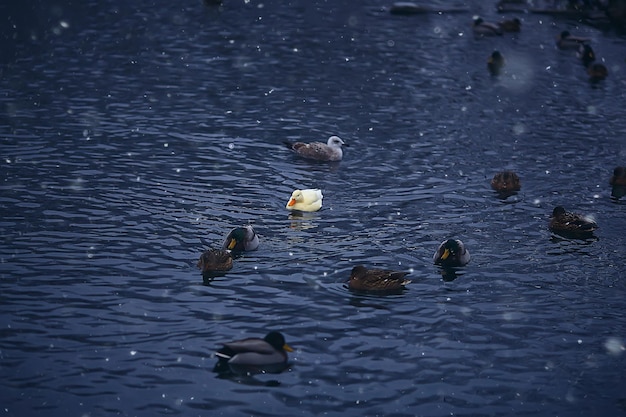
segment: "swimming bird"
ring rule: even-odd
[[[259,372],[278,372],[286,368],[288,357],[286,352],[293,352],[293,350],[285,341],[285,337],[279,332],[275,331],[271,331],[263,338],[250,338],[224,343],[222,348],[214,354],[218,357],[218,361],[213,370],[219,373],[234,371]]]
[[[498,23],[499,28],[504,32],[520,32],[521,30],[521,22],[519,18],[515,18],[508,20],[504,20]]]
[[[230,252],[223,249],[208,249],[201,254],[198,263],[197,261],[197,266],[202,272],[203,276],[217,274],[230,270],[233,266],[233,260]]]
[[[598,226],[596,222],[579,214],[568,212],[561,206],[558,206],[553,209],[553,212],[549,222],[549,227],[550,231],[569,237],[575,237],[582,238],[591,236]]]
[[[410,272],[376,269],[367,269],[361,265],[357,265],[352,269],[348,285],[349,289],[356,291],[371,292],[396,292],[404,289],[411,280],[403,278]]]
[[[578,53],[577,54],[583,64],[586,68],[592,63],[596,60],[595,53],[591,46],[585,43],[579,45]]]
[[[320,189],[296,189],[292,194],[286,206],[288,210],[293,210],[309,212],[319,211],[322,206],[323,195]]]
[[[235,228],[229,232],[223,244],[223,248],[236,252],[252,251],[257,249],[260,243],[258,236],[251,225],[247,225],[245,226]]]
[[[473,31],[475,35],[490,36],[502,36],[502,31],[498,24],[493,23],[484,21],[481,17],[474,17],[473,26]]]
[[[596,58],[595,53],[593,49],[590,45],[586,44],[580,44],[577,54],[581,61],[585,67],[589,76],[589,80],[592,82],[597,82],[605,79],[608,75],[608,70],[605,65],[595,62]]]
[[[624,166],[619,166],[614,169],[613,174],[613,175],[610,179],[609,183],[613,186],[626,186],[626,167]]]
[[[433,260],[436,265],[440,265],[444,267],[458,267],[467,265],[471,259],[469,251],[465,247],[462,241],[458,239],[449,239],[442,242],[436,251],[433,257]]]
[[[343,154],[342,146],[348,146],[342,139],[337,136],[331,136],[328,140],[326,144],[319,142],[313,142],[309,143],[297,142],[293,143],[289,142],[284,142],[286,146],[300,156],[304,158],[322,161],[338,161],[342,160]]]
[[[574,36],[572,36],[570,32],[564,29],[557,38],[557,47],[560,49],[578,49],[582,43],[583,44],[588,43],[591,39]]]
[[[589,77],[589,81],[593,83],[601,81],[608,77],[608,70],[604,64],[598,63],[591,63],[587,68],[587,73]]]
[[[497,173],[496,173],[491,181],[491,186],[494,190],[502,192],[507,192],[518,191],[521,189],[521,185],[519,177],[515,172],[511,171],[502,171]]]
[[[504,57],[502,55],[499,51],[495,50],[490,56],[487,62],[487,66],[489,71],[492,76],[496,76],[500,74],[505,63]]]

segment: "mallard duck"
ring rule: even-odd
[[[303,190],[296,189],[292,194],[286,206],[288,210],[293,210],[309,212],[319,211],[322,206],[323,195],[320,189],[301,189]]]
[[[214,371],[220,373],[236,370],[242,370],[248,372],[278,372],[284,369],[287,364],[288,357],[286,352],[293,352],[292,348],[286,344],[284,336],[280,332],[274,331],[270,331],[263,339],[259,338],[250,338],[224,343],[222,348],[218,350],[215,354],[218,358],[218,363],[214,366]]]
[[[199,261],[197,262],[197,266],[201,271],[203,275],[210,275],[230,270],[233,266],[233,260],[230,252],[223,249],[208,249],[200,255]]]
[[[491,182],[491,186],[494,190],[502,192],[506,192],[519,191],[521,187],[520,179],[516,173],[511,171],[503,171],[495,174]]]
[[[505,63],[504,57],[502,55],[499,51],[495,50],[490,56],[487,62],[487,66],[489,71],[492,76],[496,76],[500,74]]]
[[[619,166],[614,169],[613,174],[613,175],[610,179],[609,183],[613,186],[626,186],[626,167],[622,166]]]
[[[286,146],[300,156],[304,158],[322,161],[341,161],[343,156],[342,145],[347,146],[343,140],[337,136],[331,136],[328,140],[326,144],[319,142],[306,143],[300,142],[291,143],[289,142],[284,142]]]
[[[502,31],[498,24],[493,23],[484,21],[481,17],[475,17],[473,21],[473,31],[475,35],[488,36],[502,36]]]
[[[436,251],[433,257],[434,264],[444,267],[459,267],[467,265],[471,259],[469,251],[465,247],[462,241],[458,239],[449,239],[442,242]]]
[[[388,270],[368,269],[361,265],[357,265],[352,269],[348,285],[350,290],[368,292],[395,292],[403,289],[411,280],[403,278],[410,272]]]
[[[604,64],[598,63],[592,63],[587,67],[587,71],[589,79],[592,83],[602,81],[608,77],[608,70]]]
[[[515,18],[508,20],[504,20],[498,23],[499,28],[504,32],[520,32],[521,30],[521,22],[519,18]]]
[[[549,222],[549,228],[552,232],[573,237],[589,237],[598,228],[596,222],[579,214],[568,212],[561,206],[558,206],[553,209],[553,212]]]
[[[595,53],[591,46],[587,44],[580,44],[577,55],[581,60],[581,61],[586,68],[592,63],[595,61],[596,57],[595,58]]]
[[[588,43],[591,39],[574,36],[572,36],[570,32],[564,29],[557,38],[557,47],[560,49],[578,49],[582,43],[583,44]]]
[[[595,53],[591,46],[587,44],[581,44],[577,54],[583,64],[586,67],[590,82],[595,82],[603,80],[608,76],[608,71],[605,65],[599,63],[595,63],[596,58]]]
[[[253,251],[257,249],[259,245],[259,240],[258,236],[250,224],[246,226],[235,228],[229,232],[223,244],[223,248],[236,252]]]

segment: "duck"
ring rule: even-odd
[[[582,215],[566,211],[563,206],[556,206],[553,210],[549,223],[549,228],[552,232],[570,237],[587,237],[591,236],[598,226],[596,222]]]
[[[260,243],[259,238],[255,231],[251,225],[247,225],[242,227],[238,227],[231,230],[227,236],[223,244],[223,248],[235,252],[242,252],[253,251],[257,249]]]
[[[496,173],[491,181],[491,186],[494,190],[502,192],[509,192],[518,191],[521,189],[521,185],[519,177],[515,172],[506,170]]]
[[[285,208],[292,211],[297,211],[312,212],[320,210],[322,206],[323,195],[320,189],[296,189],[292,194]]]
[[[342,146],[348,146],[339,136],[330,136],[326,143],[318,142],[305,143],[303,142],[297,142],[293,143],[289,142],[284,142],[287,147],[298,155],[304,158],[321,161],[341,161],[343,157],[343,153]]]
[[[504,57],[502,55],[498,50],[494,50],[490,56],[487,62],[487,66],[489,71],[492,76],[499,76],[505,63]]]
[[[518,18],[514,18],[509,20],[504,20],[498,23],[498,25],[502,32],[520,32],[521,30],[521,20]]]
[[[596,60],[595,53],[593,49],[589,44],[584,43],[579,45],[578,53],[577,54],[579,58],[583,64],[586,68],[592,63]]]
[[[388,292],[395,292],[403,290],[407,284],[412,281],[404,278],[410,272],[378,269],[368,269],[361,265],[358,265],[352,268],[348,284],[349,289],[354,291],[369,292],[377,292],[381,293]]]
[[[222,249],[215,249],[211,248],[202,253],[197,263],[197,267],[201,270],[203,276],[207,275],[209,276],[214,274],[228,271],[233,268],[233,259],[231,254],[229,251]]]
[[[595,62],[596,58],[595,53],[593,49],[590,45],[586,44],[580,44],[577,54],[587,71],[587,73],[591,82],[597,82],[605,79],[608,75],[608,70],[605,65]]]
[[[598,63],[591,63],[587,68],[587,73],[589,77],[589,81],[593,83],[598,82],[604,80],[608,77],[608,70],[604,64]]]
[[[249,338],[223,343],[222,348],[215,352],[218,361],[214,368],[214,372],[222,373],[234,371],[257,372],[279,372],[286,368],[288,359],[287,352],[293,352],[293,349],[286,343],[284,335],[277,331],[271,331],[262,338]]]
[[[581,45],[589,42],[590,40],[589,38],[585,38],[574,36],[572,36],[570,32],[564,29],[557,38],[557,47],[564,50],[567,49],[578,49]]]
[[[475,17],[473,21],[473,31],[475,35],[488,36],[502,36],[502,31],[499,25],[494,23],[489,22],[485,22],[481,17]]]
[[[470,254],[461,240],[457,239],[447,239],[440,244],[433,257],[433,262],[437,265],[444,267],[459,267],[467,265],[471,258]]]
[[[614,169],[613,174],[609,181],[610,185],[615,186],[626,186],[626,166],[619,166]]]

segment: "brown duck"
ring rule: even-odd
[[[412,281],[404,278],[409,272],[388,270],[372,269],[366,269],[363,265],[358,265],[352,269],[348,285],[350,290],[364,292],[377,292],[381,293],[388,292],[397,292],[402,290]]]

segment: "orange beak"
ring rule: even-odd
[[[288,206],[290,207],[296,204],[296,200],[292,198],[291,198],[287,205]]]

